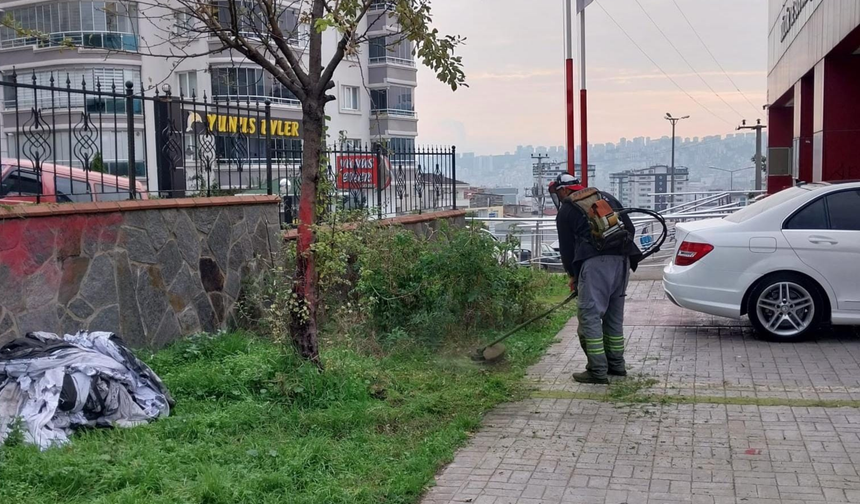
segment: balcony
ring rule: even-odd
[[[133,33],[105,32],[85,31],[87,32],[60,32],[41,34],[37,37],[25,37],[7,38],[0,41],[0,48],[5,49],[30,46],[41,48],[54,47],[72,47],[130,51],[137,51],[139,47],[137,35]]]
[[[373,11],[384,10],[388,9],[389,10],[393,10],[394,6],[394,2],[387,0],[375,0],[371,3],[369,11]]]
[[[412,68],[416,67],[415,59],[409,59],[390,56],[385,56],[381,57],[373,57],[369,58],[369,65],[376,65],[391,64],[396,65],[407,66]]]
[[[389,109],[371,109],[371,113],[375,116],[402,117],[409,118],[413,118],[418,117],[414,109]]]
[[[270,100],[272,105],[280,105],[291,108],[301,108],[301,104],[299,100],[294,98],[258,95],[239,94],[241,95],[213,95],[212,101],[215,103],[236,104],[237,103],[241,104],[249,102],[254,103],[261,103]]]

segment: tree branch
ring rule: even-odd
[[[362,9],[353,22],[352,30],[345,30],[341,38],[338,43],[336,51],[322,73],[320,78],[320,82],[326,84],[330,82],[337,67],[343,59],[346,53],[346,49],[347,45],[353,37],[360,22],[365,16],[372,4],[372,0],[365,0]]]

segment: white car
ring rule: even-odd
[[[831,184],[808,184],[783,190],[724,218],[681,223],[676,226],[677,244],[673,260],[663,270],[663,284],[668,297],[679,306],[704,313],[737,319],[747,314],[761,336],[773,341],[795,341],[810,336],[821,324],[860,325],[860,182]]]

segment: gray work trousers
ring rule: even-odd
[[[606,377],[608,370],[620,371],[625,370],[623,326],[624,309],[626,290],[629,278],[629,262],[626,256],[605,255],[591,258],[584,261],[578,279],[578,333],[580,342],[588,361],[586,369],[593,375],[600,378]]]

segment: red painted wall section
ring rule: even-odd
[[[43,266],[47,260],[53,256],[56,250],[58,260],[79,255],[84,241],[97,245],[102,242],[116,243],[119,227],[122,221],[122,214],[118,213],[51,217],[36,219],[12,219],[0,221],[3,239],[0,243],[0,264],[7,266],[14,276],[21,278],[33,274]]]
[[[768,135],[769,147],[791,147],[792,143],[793,125],[793,107],[771,107],[768,111],[769,116],[768,123]]]
[[[860,84],[860,56],[850,55],[836,57],[828,56],[825,61],[824,84],[824,96],[822,158],[822,180],[827,181],[854,179],[860,178],[860,159],[858,159],[858,145],[860,145]]]

